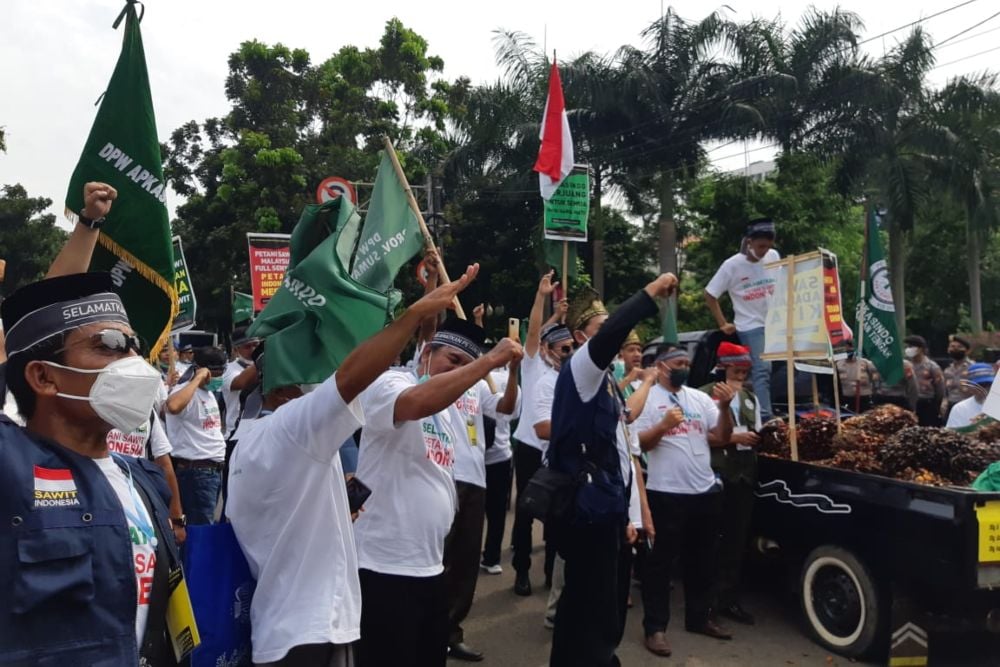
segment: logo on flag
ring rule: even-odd
[[[51,469],[34,465],[34,507],[62,507],[79,505],[76,484],[69,469]]]

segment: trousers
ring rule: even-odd
[[[461,624],[471,609],[478,579],[480,549],[482,541],[486,489],[463,482],[456,482],[456,492],[458,507],[451,529],[445,540],[443,563],[448,605],[449,635],[448,644],[456,644],[464,641],[464,634]]]
[[[672,565],[677,556],[681,559],[685,600],[685,623],[688,628],[698,628],[708,620],[713,604],[713,585],[716,574],[719,523],[724,495],[718,490],[697,494],[677,494],[647,490],[647,497],[656,531],[652,552],[648,556],[641,589],[645,614],[643,624],[646,636],[666,630],[670,620],[670,590]]]
[[[512,542],[514,551],[512,561],[515,571],[527,573],[530,569],[532,544],[532,517],[515,509],[515,518],[512,530]],[[519,498],[530,479],[541,465],[542,461],[542,455],[541,451],[529,445],[518,443],[514,450],[515,481],[517,493]],[[545,572],[550,578],[555,555],[555,548],[549,538],[549,528],[545,528],[546,541],[546,552]]]
[[[211,468],[183,466],[174,468],[183,511],[189,525],[205,525],[213,523],[222,483],[221,471]]]
[[[487,565],[495,565],[500,563],[503,536],[505,529],[508,501],[511,486],[512,474],[512,460],[486,465],[486,496],[485,505],[486,527],[486,536],[482,554],[482,562]]]
[[[357,660],[359,667],[444,667],[447,661],[448,618],[447,595],[443,574],[430,577],[412,577],[379,573],[361,568],[359,574],[363,600],[361,622],[361,638],[357,644]]]
[[[763,326],[745,331],[738,331],[737,334],[741,343],[750,348],[752,362],[751,377],[754,392],[759,401],[762,420],[766,421],[773,416],[770,388],[771,362],[763,360],[760,356],[764,354],[765,336],[765,330]]]

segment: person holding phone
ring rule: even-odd
[[[395,361],[423,319],[443,311],[476,275],[479,265],[472,265],[460,279],[439,288],[417,301],[389,326],[357,347],[330,378],[317,386],[282,386],[268,391],[258,418],[240,424],[240,438],[230,463],[227,515],[257,583],[251,606],[253,661],[258,666],[331,667],[353,664],[351,644],[361,637],[361,588],[348,493],[338,449],[364,423],[359,396]],[[358,477],[373,488],[369,506],[378,495],[395,496],[393,489],[376,485],[362,473]],[[263,354],[257,357],[257,367],[263,378],[268,377],[266,341]]]

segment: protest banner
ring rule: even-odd
[[[889,271],[881,241],[874,207],[866,203],[865,242],[861,270],[857,316],[857,327],[859,331],[856,353],[859,357],[863,355],[874,364],[886,386],[892,386],[902,381],[904,376],[902,353],[895,318],[895,310]]]
[[[251,232],[247,234],[249,250],[249,259],[251,283],[253,298],[253,313],[260,313],[280,287],[290,259],[290,234],[255,233]]]
[[[577,164],[568,176],[563,180],[550,199],[544,200],[544,236],[546,240],[578,242],[586,242],[590,200],[589,167]]]
[[[178,312],[174,319],[171,331],[174,333],[190,329],[195,326],[197,304],[180,237],[175,235],[172,239],[174,262],[174,288],[178,298]]]

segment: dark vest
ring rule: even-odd
[[[137,594],[131,541],[124,513],[112,487],[94,461],[41,438],[0,416],[0,574],[0,664],[24,666],[84,665],[105,667],[134,666],[140,661],[135,632]],[[134,482],[151,507],[158,539],[175,562],[177,553],[169,523],[168,500],[170,495],[159,469],[144,459],[125,457]]]
[[[605,373],[602,387],[590,401],[584,402],[577,391],[570,364],[565,362],[560,372],[555,389],[551,421],[551,436],[548,450],[549,468],[578,476],[580,483],[577,490],[574,523],[585,524],[625,523],[628,518],[628,504],[631,479],[623,479],[617,445],[617,436],[622,410],[621,400],[611,373]]]

